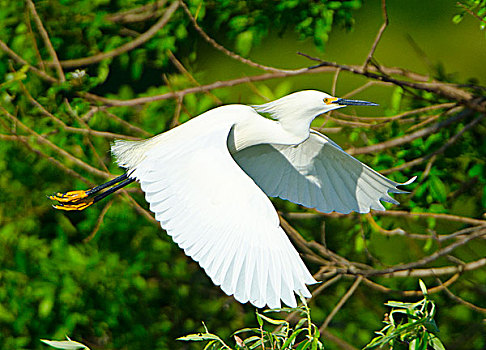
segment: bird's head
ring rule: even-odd
[[[279,99],[262,105],[253,106],[259,113],[268,113],[274,118],[280,121],[287,119],[303,119],[311,121],[317,116],[335,109],[342,108],[350,105],[363,106],[377,106],[378,104],[370,102],[358,100],[353,100],[334,97],[324,92],[313,90],[305,90],[290,94]]]

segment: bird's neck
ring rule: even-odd
[[[277,121],[265,118],[256,113],[250,118],[246,118],[235,125],[229,136],[228,142],[228,146],[231,152],[234,153],[251,146],[259,144],[297,145],[306,140],[309,136],[309,132],[310,123],[302,123],[302,121],[282,120]]]

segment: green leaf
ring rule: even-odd
[[[272,324],[277,325],[288,324],[288,322],[284,320],[278,320],[272,319],[268,317],[261,314],[258,314],[262,319]]]
[[[445,348],[441,341],[435,335],[431,335],[431,336],[428,343],[435,350],[445,350]]]
[[[281,349],[285,349],[287,347],[291,347],[293,344],[297,336],[301,333],[306,331],[306,329],[299,329],[295,331],[287,338],[287,339],[282,346]]]
[[[262,327],[263,325],[263,320],[261,316],[258,312],[256,312],[256,316],[259,326]]]
[[[249,337],[244,340],[244,344],[246,345],[250,345],[252,342],[262,339],[258,336],[252,336],[250,337]]]
[[[456,15],[452,18],[452,22],[455,24],[459,24],[463,19],[464,15],[462,14],[458,14]]]
[[[403,93],[403,89],[400,87],[396,87],[393,91],[391,102],[392,113],[397,113],[400,109]]]
[[[184,341],[197,341],[216,340],[221,341],[221,339],[217,336],[213,334],[209,333],[198,333],[196,334],[189,334],[189,335],[177,338],[177,340]]]
[[[299,350],[303,350],[307,349],[311,345],[311,341],[310,340],[306,340],[302,342],[294,349]]]
[[[244,328],[239,330],[238,330],[233,333],[233,335],[235,335],[245,332],[255,332],[259,333],[260,331],[260,329],[258,328]]]
[[[428,182],[430,191],[433,198],[440,202],[445,202],[447,198],[446,188],[444,184],[440,178],[436,176],[430,176],[429,180]]]
[[[89,348],[85,345],[81,343],[74,341],[73,341],[68,338],[68,340],[60,341],[54,341],[42,339],[40,341],[54,348],[59,349],[74,350],[81,349],[85,349],[89,350]]]
[[[413,307],[414,304],[412,303],[407,303],[395,301],[389,301],[384,305],[387,306],[397,308],[405,308],[409,309],[409,308]]]
[[[203,349],[203,350],[207,350],[211,348],[209,347],[212,347],[218,343],[216,340],[212,340],[214,341],[209,341],[205,346]]]
[[[249,54],[252,47],[253,41],[253,32],[248,30],[241,33],[237,36],[236,41],[236,49],[242,56],[246,56]]]
[[[427,296],[428,294],[428,292],[425,284],[420,278],[419,281],[419,285],[422,292],[424,296]]]

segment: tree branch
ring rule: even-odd
[[[56,83],[57,79],[54,78],[49,75],[45,72],[37,68],[26,61],[12,50],[1,40],[0,41],[0,49],[4,52],[15,61],[20,64],[24,66],[28,66],[30,71],[31,71],[42,79],[51,83]]]
[[[51,42],[48,34],[37,12],[34,4],[31,0],[27,0],[27,4],[31,11],[35,22],[39,30],[41,36],[51,56],[53,61],[53,65],[55,68],[61,82],[65,82],[65,76],[63,70],[61,66],[56,52]]]
[[[324,322],[319,329],[319,332],[323,332],[327,327],[333,318],[342,307],[345,303],[352,295],[355,291],[361,282],[363,278],[363,276],[358,276],[352,285],[339,301],[331,312],[327,317]]]
[[[364,63],[363,64],[363,68],[366,69],[373,57],[377,46],[383,34],[389,23],[389,21],[386,6],[386,0],[382,0],[381,6],[384,19],[384,22],[380,28],[375,39],[370,51]]]
[[[167,9],[162,17],[148,30],[130,42],[110,51],[97,54],[89,57],[79,58],[80,59],[65,60],[60,62],[61,66],[67,68],[71,68],[90,65],[97,63],[105,59],[112,58],[134,49],[143,44],[153,37],[157,32],[167,24],[171,17],[178,7],[180,2],[174,1]],[[47,62],[48,65],[52,65],[56,62]]]

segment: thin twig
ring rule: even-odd
[[[106,203],[98,217],[96,224],[92,231],[88,236],[83,239],[83,243],[87,243],[91,241],[96,235],[96,234],[101,226],[102,223],[106,214],[111,206],[113,202],[113,199]]]
[[[385,174],[393,172],[398,171],[417,165],[434,157],[439,154],[443,153],[446,149],[452,145],[468,130],[472,128],[480,122],[485,116],[485,114],[481,114],[481,115],[469,123],[464,127],[457,133],[452,137],[447,140],[440,148],[433,152],[427,155],[415,159],[395,167],[383,170],[381,173]]]
[[[355,291],[361,282],[363,278],[363,276],[358,276],[355,280],[351,287],[349,289],[343,296],[338,303],[327,317],[324,322],[319,329],[321,333],[326,329],[333,318],[345,303],[352,295]]]
[[[36,138],[38,142],[45,144],[63,156],[67,158],[73,162],[87,171],[94,174],[104,178],[107,178],[111,176],[111,174],[101,171],[91,166],[67,152],[44,137],[40,135],[20,121],[19,119],[11,114],[4,108],[0,105],[0,111],[15,123],[21,127]]]
[[[0,139],[15,140],[19,141],[32,152],[45,159],[56,167],[70,176],[79,180],[83,182],[89,186],[95,185],[90,181],[79,174],[75,171],[69,168],[59,161],[51,156],[46,154],[40,150],[32,147],[28,142],[29,138],[24,136],[18,135],[0,135]]]
[[[486,312],[486,308],[483,308],[476,305],[463,299],[451,292],[439,278],[437,278],[437,281],[442,285],[443,285],[447,295],[452,299],[457,302],[468,307],[469,308],[477,312],[479,312],[485,314]]]
[[[325,61],[299,52],[299,54],[310,59],[320,62],[318,65],[308,67],[309,70],[325,67],[330,67],[339,68],[346,71],[380,81],[392,83],[403,88],[409,88],[427,91],[446,98],[454,100],[471,108],[480,112],[486,112],[486,107],[483,102],[474,99],[472,93],[459,88],[456,85],[435,81],[430,82],[430,77],[411,72],[398,68],[380,67],[380,71],[375,67],[368,66],[365,70],[362,66],[356,66],[340,64],[333,62]],[[397,74],[411,79],[413,81],[396,79],[390,75]]]
[[[453,243],[444,248],[441,249],[432,254],[425,257],[409,263],[397,265],[389,268],[381,269],[368,270],[352,271],[352,274],[364,275],[367,276],[382,275],[386,275],[395,274],[392,276],[396,277],[398,275],[397,272],[404,271],[406,275],[410,274],[412,269],[428,264],[434,261],[443,256],[448,254],[457,248],[464,245],[468,242],[475,239],[486,235],[486,228],[484,228],[476,231],[477,232],[472,233],[464,238]],[[338,268],[337,273],[344,273],[347,271],[340,271]]]
[[[378,44],[380,42],[381,38],[389,23],[389,21],[386,6],[386,0],[382,0],[381,6],[384,19],[384,22],[380,28],[377,34],[370,51],[367,56],[366,60],[363,64],[363,68],[366,69],[373,57]]]
[[[65,76],[63,70],[61,66],[56,52],[51,42],[48,34],[46,30],[43,25],[42,21],[36,10],[35,6],[32,0],[27,0],[27,4],[31,11],[35,22],[39,30],[41,36],[48,50],[53,61],[53,65],[55,68],[61,82],[65,82]]]
[[[305,69],[298,71],[284,71],[273,73],[267,73],[260,75],[246,77],[242,77],[230,80],[214,82],[210,84],[193,87],[177,91],[165,93],[158,95],[142,97],[126,100],[112,99],[99,96],[89,93],[80,93],[80,96],[84,97],[89,100],[111,106],[131,106],[140,105],[157,101],[171,99],[176,99],[182,96],[195,93],[201,93],[216,89],[235,86],[252,82],[262,81],[281,78],[303,74],[316,74],[326,72],[334,72],[334,68],[325,67],[314,70],[309,70]]]
[[[334,343],[340,348],[344,350],[358,350],[358,348],[357,348],[330,332],[330,331],[326,329],[321,332],[325,339],[330,341]]]
[[[456,4],[461,7],[472,16],[476,18],[484,24],[486,24],[486,20],[478,15],[472,11],[465,5],[458,1]]]
[[[123,11],[117,13],[106,15],[105,18],[108,21],[119,23],[129,23],[145,21],[159,15],[165,4],[167,0],[160,0],[155,2],[140,6],[129,10]]]
[[[419,296],[423,295],[422,291],[408,290],[403,291],[389,288],[370,280],[371,279],[364,278],[364,283],[370,287],[383,293],[400,295],[404,297]],[[451,285],[459,279],[461,273],[455,273],[454,275],[441,285],[434,287],[428,287],[428,293],[431,294],[437,293],[443,290],[447,286]],[[435,275],[430,275],[433,276]]]
[[[113,119],[133,132],[139,133],[143,135],[145,137],[150,137],[154,135],[150,133],[141,128],[134,125],[124,120],[113,113],[105,109],[101,109],[103,113],[104,113],[109,117]]]
[[[30,11],[25,11],[25,22],[26,22],[30,38],[34,47],[34,51],[39,62],[40,69],[45,72],[45,68],[44,63],[37,44],[32,28],[30,16]]]
[[[168,50],[168,56],[171,61],[181,73],[185,76],[196,86],[201,86],[199,83],[189,72],[170,50]],[[210,97],[216,104],[221,105],[223,102],[216,96],[208,91],[205,91],[206,95]]]
[[[373,211],[372,215],[383,216],[398,216],[413,217],[434,218],[442,220],[445,220],[459,222],[467,224],[476,225],[486,225],[486,220],[477,219],[449,214],[439,213],[410,212],[403,211],[397,210],[390,210],[386,211]]]
[[[24,66],[28,66],[30,71],[31,71],[42,79],[51,83],[56,83],[57,81],[58,80],[53,77],[52,77],[45,72],[37,68],[26,61],[12,50],[1,40],[0,41],[0,49],[4,52],[15,61],[20,64]]]
[[[341,117],[354,120],[362,120],[382,122],[387,122],[402,119],[413,115],[426,113],[432,110],[441,109],[448,109],[450,112],[452,109],[452,107],[456,106],[456,103],[444,103],[440,104],[432,105],[411,110],[404,112],[391,116],[366,117],[360,116],[348,115],[340,112],[337,114]],[[453,110],[457,112],[461,109]],[[346,97],[349,95],[347,94],[344,96]],[[463,108],[462,106],[457,108]]]
[[[412,212],[403,211],[399,210],[389,210],[385,211],[371,211],[372,215],[379,216],[413,217],[434,218],[442,220],[446,220],[468,224],[475,225],[486,225],[486,220],[471,218],[467,217],[441,213]],[[358,214],[344,214],[333,212],[334,213],[304,212],[290,212],[285,214],[285,216],[290,219],[307,219],[327,217],[339,218],[347,216],[356,215]]]
[[[472,111],[468,110],[464,110],[464,111],[453,116],[445,120],[436,123],[430,126],[406,135],[393,139],[380,143],[368,146],[356,148],[351,148],[345,151],[352,155],[372,153],[384,150],[385,149],[394,147],[409,143],[414,140],[428,135],[436,132],[441,129],[446,127],[453,123],[465,118],[472,114]]]
[[[265,71],[272,72],[281,72],[286,70],[276,69],[278,68],[271,67],[256,63],[233,52],[227,49],[218,43],[208,35],[206,33],[198,24],[196,20],[193,16],[185,3],[181,0],[180,1],[181,5],[187,15],[188,16],[197,32],[212,46],[216,49],[222,52],[226,55],[232,58],[249,66],[257,68]]]
[[[143,44],[153,37],[156,33],[168,23],[171,17],[178,7],[179,5],[179,1],[174,1],[167,9],[162,17],[148,30],[133,40],[113,50],[82,58],[62,61],[59,63],[63,66],[61,67],[70,68],[91,65],[99,62],[105,59],[112,58],[134,49]],[[47,62],[51,66],[54,62]]]
[[[116,138],[121,139],[134,140],[138,140],[139,138],[104,131],[100,131],[92,129],[85,123],[85,127],[81,128],[72,127],[67,125],[60,119],[50,112],[35,99],[31,95],[26,87],[21,82],[21,87],[24,93],[27,97],[31,104],[38,108],[42,114],[52,119],[56,123],[62,127],[65,131],[79,134],[88,135],[92,135],[110,139],[114,139]]]

